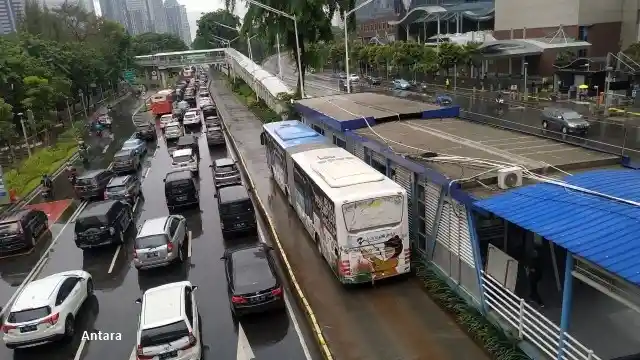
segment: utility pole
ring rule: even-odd
[[[277,54],[277,60],[278,72],[278,76],[281,80],[282,78],[281,57],[280,50],[280,43],[279,34],[276,34],[276,38]]]
[[[32,156],[31,149],[28,139],[28,137],[24,120],[24,115],[25,114],[21,113],[16,114],[19,116],[22,129],[23,133],[23,135],[26,147],[27,147],[28,155],[30,157]]]
[[[608,53],[606,60],[606,71],[604,95],[605,101],[604,116],[607,117],[609,116],[609,109],[611,105],[610,88],[610,84],[612,80],[612,74],[613,68],[611,65],[611,53]]]

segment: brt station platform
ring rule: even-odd
[[[534,359],[556,358],[577,359],[611,359],[640,353],[640,247],[636,234],[640,233],[640,171],[630,168],[628,159],[572,144],[459,119],[459,107],[442,107],[375,93],[353,93],[298,100],[295,106],[304,122],[339,146],[343,147],[404,187],[412,200],[409,206],[410,235],[415,253],[447,279],[461,295],[512,336],[520,340],[521,347]],[[542,303],[530,299],[533,277],[528,274],[529,267],[539,269],[542,277],[537,284]]]

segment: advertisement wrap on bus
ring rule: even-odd
[[[156,116],[160,116],[166,114],[171,114],[174,95],[174,90],[163,90],[152,96],[150,100],[152,113]]]
[[[326,139],[304,124],[287,122],[265,124],[261,141],[266,147],[268,164],[275,181],[287,196],[290,203],[320,252],[341,282],[346,284],[370,282],[410,272],[410,248],[408,222],[408,199],[405,189],[345,150],[320,139]]]

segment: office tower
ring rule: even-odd
[[[145,0],[145,2],[148,18],[149,25],[152,31],[158,33],[168,33],[167,22],[167,17],[164,5],[162,0]]]
[[[186,6],[182,5],[180,7],[180,18],[181,22],[182,38],[186,45],[190,46],[192,41],[191,40],[191,34],[190,27],[187,15]]]
[[[127,28],[132,35],[136,35],[144,33],[153,31],[150,24],[149,17],[145,0],[127,0],[126,4],[129,13],[130,23],[130,28]]]
[[[100,5],[102,16],[105,18],[119,23],[127,29],[131,28],[130,20],[128,11],[127,6],[126,0],[100,0]],[[81,0],[84,1],[92,1],[90,0]]]
[[[24,2],[21,0],[0,0],[0,35],[4,35],[13,32],[15,32],[19,23],[19,20],[23,13],[24,9]]]

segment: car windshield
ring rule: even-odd
[[[163,122],[169,122],[174,118],[171,116],[162,116],[160,120]]]
[[[173,157],[173,162],[176,163],[180,163],[189,162],[193,160],[192,156],[188,155],[184,155],[180,156],[177,156]]]
[[[196,113],[188,112],[190,113],[186,113],[185,116],[187,118],[196,117]]]
[[[172,132],[173,131],[179,131],[179,127],[175,125],[171,125],[173,126],[168,126],[166,129],[166,131]]]
[[[223,173],[230,172],[231,172],[235,170],[233,165],[229,165],[231,166],[225,166],[217,167],[217,172]]]
[[[582,119],[582,117],[579,113],[575,112],[566,112],[561,115],[565,118],[564,119],[570,120],[577,119]]]
[[[143,237],[139,237],[135,239],[135,243],[134,245],[136,249],[145,249],[159,247],[167,244],[166,236],[163,234],[158,235],[154,235]]]
[[[32,309],[22,310],[24,311],[11,312],[8,317],[8,322],[13,323],[23,323],[28,322],[46,317],[50,314],[50,307],[46,306]]]
[[[180,321],[162,326],[142,330],[140,337],[140,345],[143,347],[149,347],[167,344],[180,339],[189,335],[189,329],[184,321]]]
[[[111,186],[107,188],[107,191],[110,192],[121,192],[126,190],[126,186],[124,185],[120,185],[118,186]]]
[[[139,144],[139,142],[135,140],[129,140],[124,143],[122,148],[124,149],[137,147]]]
[[[115,155],[114,156],[114,161],[118,162],[119,161],[126,161],[130,160],[130,154],[128,153],[119,153]]]

